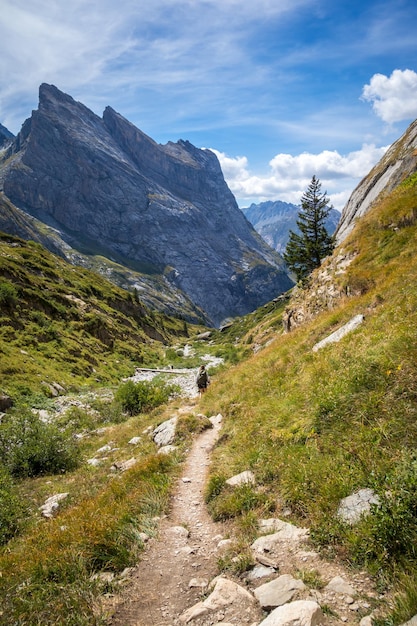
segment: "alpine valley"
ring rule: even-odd
[[[198,149],[187,141],[170,142],[165,145],[158,144],[108,106],[102,118],[52,85],[42,84],[39,91],[39,106],[25,122],[17,136],[13,137],[3,126],[0,131],[0,230],[27,239],[33,239],[72,263],[95,270],[125,289],[136,290],[141,301],[152,308],[217,327],[225,318],[246,314],[289,289],[293,284],[286,272],[282,258],[266,244],[242,213],[225,181],[217,158],[211,151]]]

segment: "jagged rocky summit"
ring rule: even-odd
[[[187,141],[170,142],[165,145],[158,144],[108,106],[102,118],[52,85],[42,84],[39,93],[39,107],[23,125],[21,131],[0,153],[0,192],[19,211],[20,223],[30,216],[45,244],[44,224],[55,234],[46,243],[55,253],[57,246],[65,257],[68,248],[93,256],[101,256],[144,275],[162,277],[164,288],[177,294],[179,313],[182,299],[189,299],[205,321],[217,326],[227,317],[246,314],[290,288],[293,284],[285,271],[281,257],[267,245],[249,223],[239,208],[223,177],[217,157],[210,150],[200,150]],[[13,220],[0,220],[0,229],[13,228]],[[138,296],[146,300],[146,288]]]

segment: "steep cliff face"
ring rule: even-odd
[[[381,160],[359,184],[353,192],[348,202],[343,210],[339,225],[336,231],[336,242],[340,244],[353,229],[356,220],[365,214],[381,193],[388,193],[408,176],[417,170],[417,120],[410,125],[406,131],[388,150]]]
[[[282,259],[263,242],[239,209],[225,182],[216,156],[210,151],[197,149],[185,140],[160,146],[108,106],[101,118],[53,86],[41,85],[39,107],[25,123],[10,148],[3,152],[3,163],[0,167],[0,180],[5,196],[16,206],[57,230],[66,243],[85,253],[100,254],[134,270],[161,276],[175,290],[181,290],[217,326],[225,317],[245,314],[289,288],[292,283],[284,271]]]

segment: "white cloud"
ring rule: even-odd
[[[375,113],[384,121],[388,123],[392,123],[404,120],[413,119],[417,117],[417,73],[410,69],[402,70],[397,69],[392,72],[390,77],[378,73],[371,77],[370,83],[363,87],[362,98],[371,102]]]
[[[248,170],[248,159],[242,156],[234,158],[213,149],[219,159],[225,179],[241,206],[253,202],[257,203],[268,200],[279,200],[299,204],[302,195],[308,186],[313,175],[317,176],[322,184],[322,190],[326,191],[334,207],[341,210],[356,186],[361,180],[381,158],[389,146],[379,148],[374,145],[364,144],[361,150],[352,152],[344,156],[335,151],[324,151],[318,154],[306,153],[295,156],[288,154],[278,154],[269,163],[270,168],[268,173],[262,176],[253,174]]]

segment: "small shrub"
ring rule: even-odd
[[[208,482],[205,495],[205,502],[208,503],[220,494],[224,487],[226,482],[226,476],[216,474],[211,476]]]
[[[17,289],[15,287],[12,283],[4,280],[0,282],[0,307],[3,306],[9,308],[13,307],[17,303],[18,295]]]
[[[7,420],[0,424],[0,459],[12,475],[20,477],[59,473],[74,469],[79,463],[79,450],[74,440],[63,433],[54,425],[42,422],[39,417],[28,411],[15,415],[8,416]]]
[[[150,410],[168,401],[174,394],[178,393],[179,389],[176,385],[168,385],[161,381],[143,381],[136,383],[130,380],[121,385],[118,389],[115,395],[115,400],[121,404],[122,408],[131,415],[134,415],[144,411]]]
[[[20,529],[26,509],[22,499],[17,495],[15,486],[9,474],[2,468],[0,468],[0,545],[2,545],[15,535]]]

